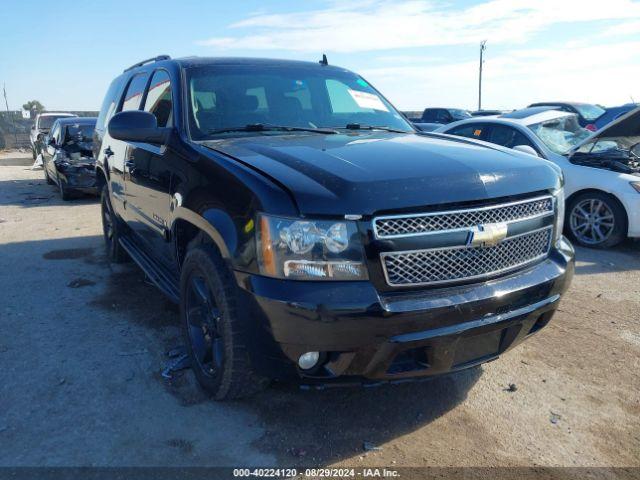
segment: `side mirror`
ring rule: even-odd
[[[52,138],[48,138],[46,143],[50,146],[56,146],[56,141],[54,137],[50,137]]]
[[[35,124],[31,126],[31,130],[36,130],[36,128]]]
[[[159,128],[157,125],[157,120],[155,116],[149,112],[133,110],[118,113],[113,116],[108,125],[108,132],[111,137],[115,139],[130,142],[136,142],[156,144],[164,144],[167,139],[171,128]]]
[[[528,145],[518,145],[513,147],[513,149],[533,156],[539,157],[538,153],[535,149]]]

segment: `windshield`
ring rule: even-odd
[[[52,115],[50,116],[45,116],[39,117],[38,124],[38,128],[41,129],[51,129],[52,126],[55,121],[61,118],[67,118],[70,116],[66,115]]]
[[[597,119],[605,113],[604,109],[598,106],[589,104],[575,104],[574,106],[581,116],[588,121],[593,121]]]
[[[529,127],[549,149],[558,154],[566,154],[574,147],[586,139],[592,133],[580,126],[576,115],[570,115],[545,121],[537,124],[529,125]]]
[[[221,67],[196,67],[187,69],[187,74],[190,132],[193,139],[201,140],[219,135],[216,131],[259,124],[307,128],[344,128],[356,126],[382,126],[408,132],[414,131],[408,122],[362,78],[350,72],[329,68],[317,68],[305,66],[227,66]],[[241,134],[256,135],[258,130],[254,129]]]

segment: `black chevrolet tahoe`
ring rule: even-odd
[[[94,144],[105,242],[111,262],[133,259],[162,292],[179,305],[186,348],[198,381],[219,400],[250,395],[271,379],[314,385],[392,382],[452,372],[490,361],[547,325],[574,273],[574,250],[562,235],[563,203],[562,178],[557,168],[543,160],[473,140],[417,132],[379,92],[357,74],[328,64],[266,59],[200,58],[173,59],[162,55],[126,69],[109,87],[96,127]]]

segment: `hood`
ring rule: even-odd
[[[569,154],[571,155],[585,145],[609,138],[632,137],[640,137],[640,106],[628,112],[588,137],[582,142],[573,147]]]
[[[316,134],[264,135],[204,142],[204,146],[232,157],[271,177],[290,191],[301,213],[333,215],[356,214],[368,215],[449,203],[491,199],[556,188],[559,184],[559,174],[547,161],[497,147],[493,148],[478,145],[468,140],[451,140],[444,137],[374,131],[326,135]]]

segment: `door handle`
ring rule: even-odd
[[[131,170],[135,169],[135,162],[131,160],[129,160],[124,163],[125,167],[126,167]]]
[[[103,152],[106,156],[108,158],[114,155],[114,153],[111,149],[109,145],[107,148],[103,150]]]

